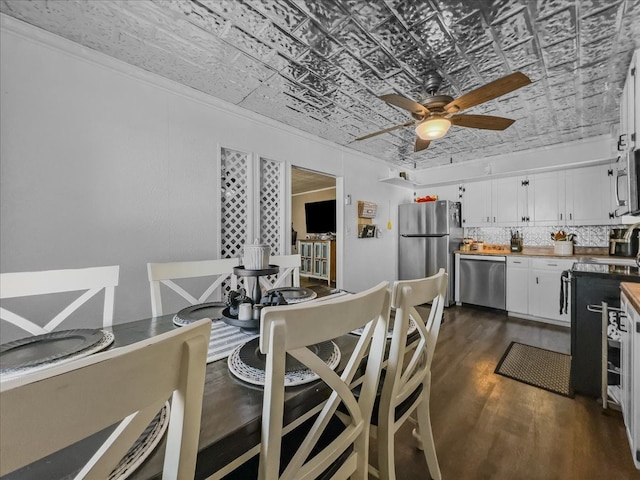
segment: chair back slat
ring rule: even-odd
[[[176,293],[191,305],[205,302],[212,296],[215,291],[219,290],[225,280],[231,278],[231,290],[235,289],[237,285],[237,279],[233,272],[234,267],[239,266],[239,258],[221,259],[197,261],[192,261],[161,263],[148,263],[147,268],[151,294],[152,316],[159,316],[164,314],[162,299],[161,285],[164,285]],[[175,282],[177,280],[202,277],[214,277],[212,282],[201,295],[197,296],[189,292]]]
[[[296,287],[300,287],[300,279],[301,255],[297,254],[292,255],[270,256],[269,261],[270,265],[279,265],[279,272],[273,279],[273,276],[267,277],[260,277],[260,283],[263,289],[268,290],[275,288],[290,286]]]
[[[0,308],[0,319],[13,324],[31,334],[36,335],[50,332],[56,329],[74,312],[97,294],[104,290],[104,302],[102,312],[102,327],[110,327],[113,322],[113,312],[115,288],[118,284],[119,274],[119,266],[106,266],[77,269],[51,270],[48,271],[4,273],[0,274],[0,299],[6,299],[67,292],[84,291],[81,295],[68,305],[43,326],[38,325],[34,322],[4,307]]]

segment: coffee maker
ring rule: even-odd
[[[639,252],[640,223],[637,223],[625,228],[613,228],[610,233],[609,248],[609,255],[625,257],[636,257]]]

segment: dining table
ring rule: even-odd
[[[256,453],[260,443],[263,394],[263,387],[250,384],[238,378],[229,370],[226,357],[208,363],[206,369],[196,470],[195,479],[206,479],[238,457],[253,449]],[[25,480],[46,478],[52,480],[70,478],[74,476],[108,435],[110,431],[103,431],[6,476],[2,480]],[[285,388],[284,425],[288,424],[308,415],[327,399],[331,390],[319,380]],[[180,327],[174,323],[174,313],[113,325],[109,330],[114,334],[114,342],[107,348],[112,349],[132,344]],[[138,468],[127,477],[133,480],[143,480],[160,478],[162,473],[165,438]],[[347,334],[333,340],[340,350],[341,358],[337,371],[342,370],[358,339],[357,335]],[[95,415],[101,415],[96,409]]]

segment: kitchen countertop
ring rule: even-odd
[[[620,285],[622,291],[628,299],[631,304],[636,311],[640,313],[640,283],[636,283],[622,282]]]
[[[504,256],[525,256],[554,257],[581,260],[586,257],[593,258],[610,258],[607,247],[574,247],[574,255],[556,255],[552,246],[547,247],[531,246],[525,246],[521,252],[510,252],[510,245],[493,245],[487,246],[486,243],[482,251],[475,250],[467,251],[458,250],[454,251],[455,254],[474,255],[484,255],[493,256],[497,255]]]
[[[586,276],[606,276],[617,279],[621,281],[625,281],[625,279],[636,278],[640,276],[640,268],[635,265],[618,265],[602,263],[584,262],[577,262],[573,264],[571,271],[573,275]]]

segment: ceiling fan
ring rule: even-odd
[[[530,79],[524,74],[520,72],[513,73],[484,85],[455,99],[448,95],[437,93],[443,80],[437,72],[430,72],[425,83],[425,87],[428,96],[420,103],[400,95],[390,94],[379,96],[381,100],[410,112],[414,120],[357,138],[356,141],[364,140],[385,133],[416,124],[416,132],[417,136],[414,151],[418,152],[427,148],[432,140],[439,138],[445,135],[451,125],[472,128],[494,130],[505,130],[516,120],[501,117],[485,115],[466,115],[459,112],[478,105],[506,94],[531,83]]]

